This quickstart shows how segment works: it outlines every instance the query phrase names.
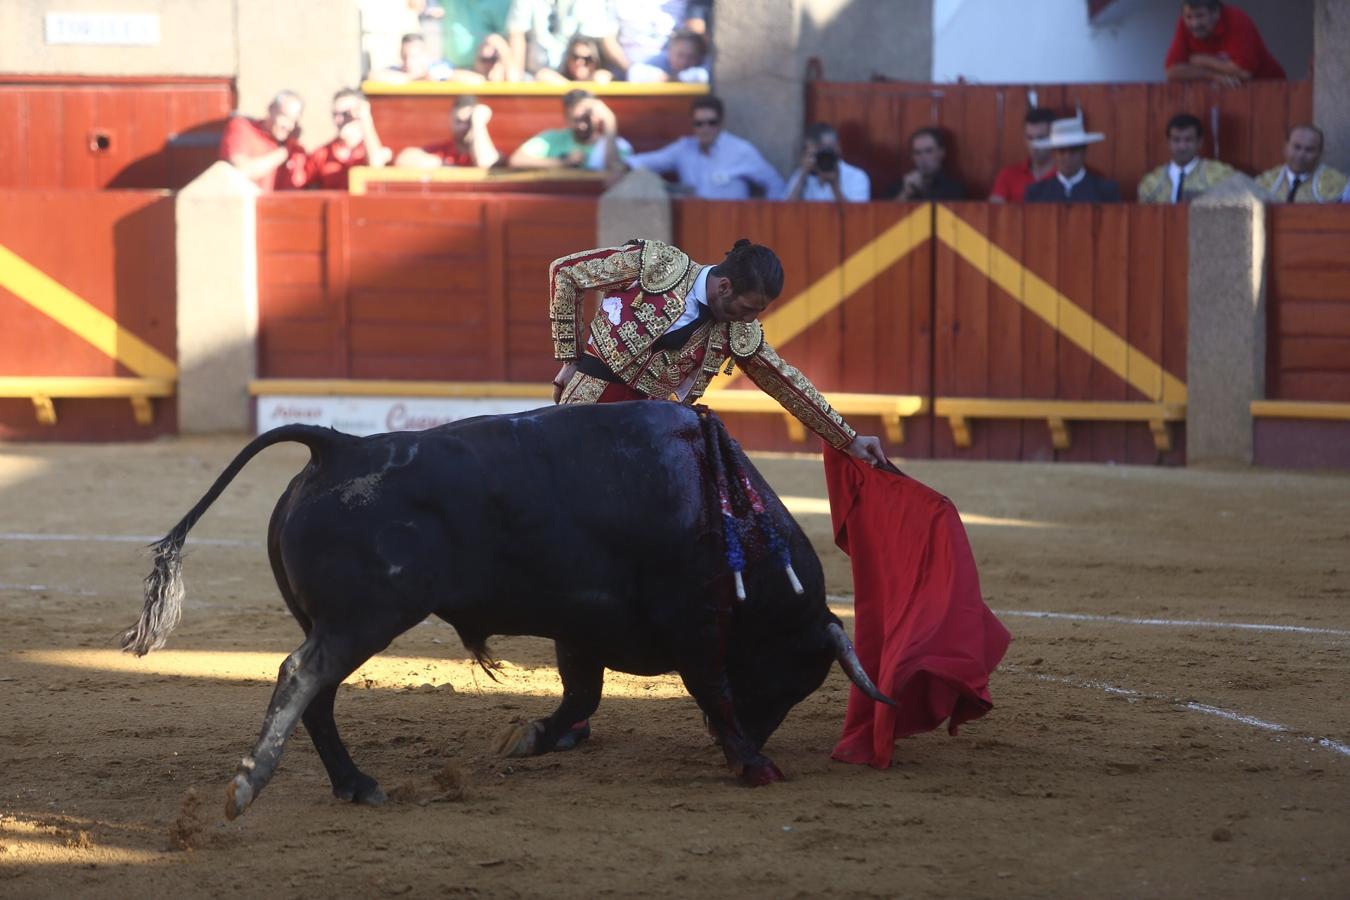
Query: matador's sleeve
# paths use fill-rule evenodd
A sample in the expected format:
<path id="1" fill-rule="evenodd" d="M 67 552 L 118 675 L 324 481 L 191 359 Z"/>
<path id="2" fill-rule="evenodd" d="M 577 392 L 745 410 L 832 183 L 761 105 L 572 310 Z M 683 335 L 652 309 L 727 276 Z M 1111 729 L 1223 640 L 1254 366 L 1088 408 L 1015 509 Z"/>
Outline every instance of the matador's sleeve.
<path id="1" fill-rule="evenodd" d="M 556 360 L 575 361 L 580 355 L 579 337 L 582 331 L 583 297 L 586 290 L 630 284 L 640 276 L 642 247 L 636 243 L 619 247 L 588 250 L 555 260 L 550 267 L 550 324 Z"/>
<path id="2" fill-rule="evenodd" d="M 763 391 L 773 397 L 789 412 L 833 447 L 844 449 L 856 438 L 856 432 L 829 404 L 814 385 L 797 369 L 785 361 L 764 340 L 759 323 L 733 323 L 731 327 L 731 350 L 745 374 Z"/>

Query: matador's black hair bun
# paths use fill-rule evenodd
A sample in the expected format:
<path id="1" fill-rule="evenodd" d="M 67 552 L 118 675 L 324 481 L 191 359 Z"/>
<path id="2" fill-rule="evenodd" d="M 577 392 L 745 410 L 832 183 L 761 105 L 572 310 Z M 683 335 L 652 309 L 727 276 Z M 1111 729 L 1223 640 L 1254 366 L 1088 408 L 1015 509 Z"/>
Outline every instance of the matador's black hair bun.
<path id="1" fill-rule="evenodd" d="M 755 244 L 747 239 L 743 238 L 737 241 L 722 263 L 717 266 L 716 274 L 729 278 L 736 294 L 760 293 L 772 300 L 778 296 L 782 289 L 784 281 L 784 274 L 780 260 L 770 248 Z"/>

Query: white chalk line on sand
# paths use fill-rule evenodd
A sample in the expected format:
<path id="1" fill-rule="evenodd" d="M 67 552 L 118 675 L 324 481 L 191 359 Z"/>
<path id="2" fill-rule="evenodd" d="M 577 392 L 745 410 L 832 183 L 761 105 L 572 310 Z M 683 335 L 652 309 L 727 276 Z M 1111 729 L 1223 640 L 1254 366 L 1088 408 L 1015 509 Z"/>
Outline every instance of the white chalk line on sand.
<path id="1" fill-rule="evenodd" d="M 1158 618 L 1136 618 L 1132 617 L 1022 610 L 994 610 L 999 616 L 1149 626 L 1243 630 L 1263 632 L 1309 634 L 1350 637 L 1350 630 L 1320 627 L 1238 622 L 1228 622 L 1212 620 L 1177 620 Z"/>
<path id="2" fill-rule="evenodd" d="M 1026 672 L 1015 666 L 1003 666 L 1002 670 L 1014 674 L 1031 676 L 1037 680 L 1069 685 L 1078 688 L 1099 690 L 1114 695 L 1140 699 L 1161 701 L 1179 708 L 1221 718 L 1268 732 L 1288 735 L 1308 744 L 1330 750 L 1343 756 L 1350 757 L 1350 745 L 1325 737 L 1315 737 L 1298 734 L 1291 727 L 1219 707 L 1160 694 L 1143 692 L 1098 681 L 1077 679 L 1041 673 Z"/>
<path id="3" fill-rule="evenodd" d="M 164 536 L 91 534 L 31 533 L 16 532 L 0 532 L 0 541 L 31 542 L 81 542 L 138 544 L 147 546 L 161 541 Z M 240 547 L 263 547 L 262 541 L 249 541 L 233 539 L 203 538 L 188 537 L 187 543 L 205 546 Z"/>

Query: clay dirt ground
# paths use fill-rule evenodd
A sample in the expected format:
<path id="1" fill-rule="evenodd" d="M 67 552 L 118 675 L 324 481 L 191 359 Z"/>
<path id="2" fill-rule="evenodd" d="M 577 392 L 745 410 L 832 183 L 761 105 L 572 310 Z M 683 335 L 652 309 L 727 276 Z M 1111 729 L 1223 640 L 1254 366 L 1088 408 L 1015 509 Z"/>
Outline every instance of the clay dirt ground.
<path id="1" fill-rule="evenodd" d="M 1347 897 L 1350 884 L 1350 474 L 913 462 L 906 469 L 953 498 L 966 517 L 988 601 L 1015 635 L 991 688 L 997 708 L 954 738 L 938 732 L 902 742 L 888 772 L 830 762 L 848 686 L 840 673 L 792 713 L 766 749 L 791 780 L 752 791 L 731 779 L 676 679 L 610 676 L 593 740 L 574 752 L 521 761 L 493 757 L 490 741 L 511 718 L 548 713 L 559 691 L 549 643 L 527 638 L 494 641 L 507 666 L 500 685 L 475 672 L 449 626 L 416 626 L 340 690 L 336 718 L 357 761 L 399 800 L 377 809 L 337 803 L 303 729 L 293 737 L 276 777 L 241 820 L 223 821 L 224 786 L 257 734 L 278 664 L 299 639 L 271 580 L 262 543 L 270 505 L 306 456 L 300 447 L 276 447 L 255 460 L 194 531 L 185 566 L 188 590 L 184 619 L 166 649 L 139 660 L 113 651 L 109 637 L 136 617 L 147 562 L 134 536 L 162 535 L 196 500 L 243 439 L 189 439 L 135 446 L 0 446 L 0 852 L 0 895 L 11 897 L 403 896 L 560 897 Z M 847 560 L 831 546 L 819 459 L 758 458 L 759 465 L 796 510 L 826 561 L 836 610 L 849 622 Z M 1029 611 L 1086 615 L 1081 619 L 1031 617 Z M 1292 627 L 1288 630 L 1221 627 L 1235 623 Z"/>

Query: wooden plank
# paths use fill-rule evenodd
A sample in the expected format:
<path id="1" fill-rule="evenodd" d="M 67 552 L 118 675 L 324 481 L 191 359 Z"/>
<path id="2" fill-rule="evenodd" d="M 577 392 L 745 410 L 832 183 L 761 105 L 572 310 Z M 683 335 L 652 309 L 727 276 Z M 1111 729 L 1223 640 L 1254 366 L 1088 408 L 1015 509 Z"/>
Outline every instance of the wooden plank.
<path id="1" fill-rule="evenodd" d="M 1322 402 L 1350 402 L 1350 372 L 1340 371 L 1317 371 L 1313 372 L 1284 372 L 1281 376 L 1278 397 L 1272 399 L 1317 401 Z"/>
<path id="2" fill-rule="evenodd" d="M 1279 336 L 1279 351 L 1281 373 L 1304 371 L 1350 372 L 1350 336 L 1335 336 L 1320 335 L 1299 337 Z"/>
<path id="3" fill-rule="evenodd" d="M 1073 204 L 1063 207 L 1058 278 L 1054 286 L 1090 317 L 1095 314 L 1093 288 L 1095 275 L 1094 238 L 1101 209 L 1086 204 Z M 1058 360 L 1057 398 L 1068 400 L 1091 400 L 1092 375 L 1095 363 L 1090 355 L 1061 333 L 1057 344 Z M 1056 459 L 1083 462 L 1092 461 L 1092 442 L 1088 440 L 1074 440 L 1069 448 L 1056 450 Z M 1060 328 L 1071 327 L 1071 321 L 1061 314 Z"/>
<path id="4" fill-rule="evenodd" d="M 1256 159 L 1254 145 L 1258 128 L 1253 120 L 1252 105 L 1253 94 L 1246 90 L 1215 90 L 1213 94 L 1213 108 L 1217 110 L 1219 125 L 1217 133 L 1213 133 L 1211 116 L 1203 118 L 1209 137 L 1209 155 L 1225 162 L 1243 172 L 1256 173 L 1268 167 L 1268 160 Z"/>
<path id="5" fill-rule="evenodd" d="M 506 293 L 507 223 L 516 208 L 509 199 L 499 199 L 484 206 L 484 234 L 487 251 L 485 268 L 487 272 L 486 301 L 478 307 L 485 322 L 485 353 L 487 364 L 482 376 L 497 379 L 506 378 L 506 341 L 508 308 L 504 301 Z"/>
<path id="6" fill-rule="evenodd" d="M 1269 246 L 1273 265 L 1278 266 L 1283 272 L 1300 269 L 1324 269 L 1331 270 L 1344 278 L 1350 271 L 1350 211 L 1338 210 L 1343 213 L 1342 217 L 1345 228 L 1339 231 L 1295 231 L 1284 223 L 1272 233 Z M 1345 294 L 1350 298 L 1350 287 L 1346 287 Z"/>
<path id="7" fill-rule="evenodd" d="M 883 293 L 888 277 L 894 278 L 894 271 L 881 271 L 876 278 L 858 288 L 841 308 L 841 338 L 839 388 L 849 391 L 875 391 L 880 377 L 880 369 L 909 348 L 887 353 L 880 352 L 878 339 L 883 313 Z M 845 258 L 854 255 L 880 232 L 877 212 L 886 207 L 871 203 L 848 203 L 842 205 L 840 211 L 841 239 Z M 871 265 L 875 266 L 876 253 L 866 255 Z M 886 338 L 898 341 L 899 336 L 892 331 Z"/>
<path id="8" fill-rule="evenodd" d="M 1292 298 L 1283 285 L 1279 305 L 1279 324 L 1278 334 L 1286 336 L 1314 336 L 1345 337 L 1350 336 L 1350 302 L 1340 300 L 1327 302 L 1309 301 Z"/>
<path id="9" fill-rule="evenodd" d="M 1252 120 L 1260 125 L 1254 130 L 1251 149 L 1253 172 L 1260 172 L 1282 163 L 1287 129 L 1291 125 L 1288 92 L 1284 82 L 1268 81 L 1252 81 L 1244 88 L 1252 93 Z"/>
<path id="10" fill-rule="evenodd" d="M 1023 390 L 1026 398 L 1056 398 L 1058 376 L 1058 336 L 1052 325 L 1047 324 L 1025 307 L 1022 312 L 1023 324 L 1022 330 Z M 1060 268 L 1062 214 L 1066 208 L 1056 204 L 1030 204 L 1022 208 L 1024 218 L 1021 260 L 1027 270 L 1054 285 Z M 1022 435 L 1022 456 L 1025 461 L 1051 461 L 1055 457 L 1050 436 L 1044 428 L 1026 427 Z"/>
<path id="11" fill-rule="evenodd" d="M 1184 205 L 1163 206 L 1164 235 L 1163 330 L 1163 351 L 1161 361 L 1165 370 L 1185 383 L 1186 379 L 1186 363 L 1188 332 L 1188 208 Z"/>
<path id="12" fill-rule="evenodd" d="M 1126 300 L 1126 342 L 1155 363 L 1161 365 L 1163 341 L 1164 244 L 1166 237 L 1163 223 L 1165 208 L 1160 206 L 1136 206 L 1130 209 L 1129 252 L 1129 290 Z M 1155 462 L 1157 455 L 1151 436 L 1141 430 L 1129 428 L 1126 439 L 1128 462 L 1142 464 Z M 1161 373 L 1144 391 L 1131 390 L 1127 395 L 1129 399 L 1157 401 L 1162 399 Z M 1130 370 L 1133 380 L 1143 380 L 1140 372 Z"/>
<path id="13" fill-rule="evenodd" d="M 28 97 L 24 92 L 0 86 L 0 122 L 9 123 L 0 135 L 0 186 L 5 188 L 25 186 L 29 183 L 28 168 L 29 148 L 33 146 L 29 137 Z"/>
<path id="14" fill-rule="evenodd" d="M 1315 205 L 1311 204 L 1276 204 L 1268 207 L 1267 211 L 1273 234 L 1282 235 L 1290 233 L 1317 232 L 1327 232 L 1344 235 L 1350 231 L 1350 214 L 1345 206 L 1334 204 Z"/>
<path id="15" fill-rule="evenodd" d="M 1021 303 L 990 281 L 988 287 L 988 396 L 996 398 L 1019 398 L 1023 396 L 1023 335 L 1024 319 Z M 1023 243 L 1023 204 L 990 206 L 988 236 L 995 247 L 1017 258 Z M 987 434 L 989 459 L 1016 460 L 1021 459 L 1023 423 L 1017 419 L 989 422 L 980 429 Z"/>
<path id="16" fill-rule="evenodd" d="M 1115 85 L 1109 95 L 1114 117 L 1114 130 L 1107 140 L 1115 145 L 1113 177 L 1119 182 L 1123 198 L 1128 201 L 1136 199 L 1139 180 L 1151 169 L 1160 163 L 1156 161 L 1166 145 L 1161 135 L 1150 130 L 1149 85 Z"/>
<path id="17" fill-rule="evenodd" d="M 48 148 L 48 152 L 29 153 L 27 172 L 28 182 L 23 186 L 31 188 L 52 188 L 64 186 L 64 156 L 67 151 L 68 141 L 65 129 L 61 99 L 59 95 L 31 92 L 28 99 L 27 110 L 28 138 L 32 145 Z"/>
<path id="18" fill-rule="evenodd" d="M 1094 317 L 1100 325 L 1119 339 L 1128 336 L 1130 288 L 1130 244 L 1133 206 L 1119 204 L 1102 206 L 1096 211 L 1097 229 L 1094 239 L 1093 303 Z M 1113 345 L 1106 335 L 1094 331 L 1093 349 L 1094 359 L 1090 377 L 1089 395 L 1093 400 L 1122 401 L 1133 399 L 1127 382 L 1101 361 L 1101 355 L 1109 353 Z M 1123 463 L 1128 460 L 1126 428 L 1123 424 L 1094 423 L 1082 437 L 1091 439 L 1093 461 Z M 1074 435 L 1075 443 L 1082 438 Z"/>

